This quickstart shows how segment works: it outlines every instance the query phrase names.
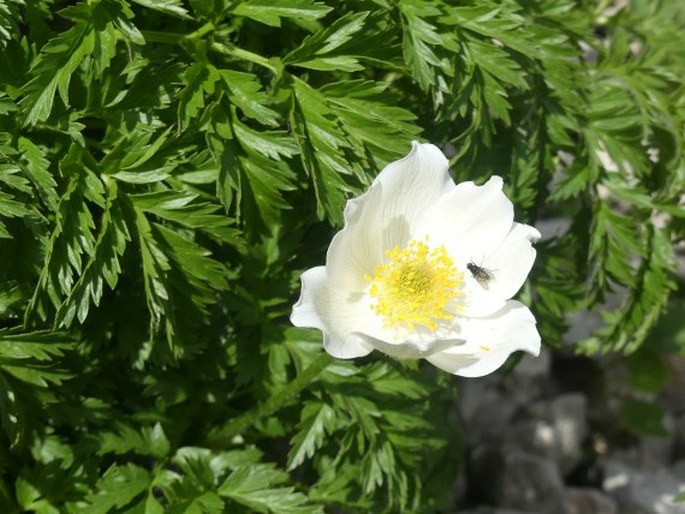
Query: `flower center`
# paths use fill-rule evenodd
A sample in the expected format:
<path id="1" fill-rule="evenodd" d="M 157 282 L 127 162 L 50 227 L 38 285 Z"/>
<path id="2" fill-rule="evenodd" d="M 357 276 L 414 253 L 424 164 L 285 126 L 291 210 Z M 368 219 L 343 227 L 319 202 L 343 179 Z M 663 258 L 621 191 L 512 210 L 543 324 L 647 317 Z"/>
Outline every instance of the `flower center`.
<path id="1" fill-rule="evenodd" d="M 438 328 L 437 320 L 448 320 L 454 317 L 445 309 L 452 299 L 462 295 L 463 275 L 457 271 L 453 261 L 443 246 L 432 248 L 422 241 L 413 240 L 402 250 L 398 246 L 385 252 L 389 261 L 374 268 L 374 278 L 366 274 L 365 279 L 370 282 L 370 296 L 376 300 L 370 307 L 378 315 L 384 317 L 384 327 L 390 328 L 403 324 L 410 330 L 414 330 L 417 325 L 422 325 L 432 331 Z"/>

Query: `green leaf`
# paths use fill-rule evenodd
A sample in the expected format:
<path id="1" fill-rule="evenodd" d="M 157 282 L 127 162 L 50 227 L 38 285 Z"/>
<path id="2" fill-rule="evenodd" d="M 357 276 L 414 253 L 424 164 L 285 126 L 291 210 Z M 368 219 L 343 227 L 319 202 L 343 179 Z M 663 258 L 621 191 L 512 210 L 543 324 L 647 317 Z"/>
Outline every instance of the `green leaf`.
<path id="1" fill-rule="evenodd" d="M 170 173 L 163 169 L 156 169 L 158 170 L 144 171 L 121 171 L 112 175 L 117 180 L 131 184 L 149 184 L 164 181 L 170 177 Z"/>
<path id="2" fill-rule="evenodd" d="M 659 354 L 653 351 L 646 349 L 642 349 L 628 357 L 629 382 L 632 387 L 638 390 L 650 393 L 657 393 L 661 391 L 665 384 L 668 378 L 668 371 Z"/>
<path id="3" fill-rule="evenodd" d="M 58 359 L 64 356 L 66 352 L 73 350 L 77 344 L 64 334 L 40 332 L 14 334 L 10 332 L 0 332 L 0 369 L 25 383 L 44 388 L 51 384 L 60 384 L 62 380 L 69 378 L 71 375 L 59 366 Z"/>
<path id="4" fill-rule="evenodd" d="M 287 474 L 271 465 L 265 464 L 255 464 L 250 466 L 237 468 L 218 488 L 219 494 L 239 504 L 261 513 L 286 514 L 306 514 L 323 513 L 323 509 L 319 506 L 308 504 L 307 497 L 288 486 L 281 486 L 288 478 Z"/>
<path id="5" fill-rule="evenodd" d="M 578 161 L 564 170 L 564 175 L 559 182 L 550 196 L 550 200 L 565 200 L 579 195 L 579 193 L 587 189 L 598 177 L 598 169 L 590 166 L 585 163 Z"/>
<path id="6" fill-rule="evenodd" d="M 23 176 L 21 167 L 16 164 L 2 164 L 0 167 L 0 181 L 4 183 L 8 188 L 25 193 L 32 193 L 33 191 L 29 181 Z"/>
<path id="7" fill-rule="evenodd" d="M 54 228 L 47 243 L 42 271 L 26 313 L 27 322 L 36 315 L 41 319 L 47 319 L 51 304 L 57 310 L 67 295 L 72 291 L 79 275 L 83 272 L 84 261 L 88 262 L 93 257 L 95 250 L 95 240 L 93 233 L 95 224 L 84 195 L 99 195 L 97 183 L 88 178 L 86 174 L 73 177 L 59 202 L 57 218 Z"/>
<path id="8" fill-rule="evenodd" d="M 448 14 L 442 21 L 455 25 L 460 29 L 466 29 L 477 35 L 484 36 L 486 41 L 494 43 L 495 39 L 506 47 L 511 48 L 521 53 L 534 58 L 539 58 L 541 50 L 541 41 L 544 41 L 544 35 L 540 34 L 537 39 L 521 28 L 526 27 L 530 31 L 541 31 L 538 27 L 531 27 L 529 21 L 516 11 L 517 6 L 491 2 L 483 2 L 482 4 L 471 6 L 461 6 L 449 9 Z M 558 39 L 555 43 L 557 49 L 564 48 L 562 44 L 566 40 L 559 40 L 563 35 L 555 33 Z M 551 10 L 551 5 L 546 7 Z"/>
<path id="9" fill-rule="evenodd" d="M 55 325 L 69 327 L 76 316 L 82 324 L 88 315 L 91 303 L 98 306 L 104 293 L 104 286 L 106 282 L 110 289 L 115 289 L 121 272 L 120 258 L 126 249 L 127 243 L 131 238 L 124 220 L 123 213 L 118 203 L 116 186 L 113 182 L 110 186 L 104 213 L 102 217 L 100 230 L 95 243 L 94 250 L 83 271 L 64 302 L 60 305 L 55 317 Z"/>
<path id="10" fill-rule="evenodd" d="M 124 0 L 116 0 L 116 4 L 105 4 L 104 7 L 108 12 L 109 18 L 113 20 L 114 25 L 125 39 L 137 45 L 145 45 L 145 38 L 135 24 L 131 21 L 134 17 L 134 13 L 129 6 Z"/>
<path id="11" fill-rule="evenodd" d="M 63 382 L 73 376 L 65 367 L 66 355 L 73 356 L 78 343 L 72 338 L 62 333 L 42 331 L 24 333 L 14 330 L 2 330 L 0 334 L 0 425 L 11 448 L 24 443 L 40 417 L 36 417 L 36 412 L 43 412 L 54 399 L 51 391 L 58 389 Z"/>
<path id="12" fill-rule="evenodd" d="M 24 123 L 31 125 L 47 119 L 52 112 L 54 97 L 58 89 L 64 105 L 69 107 L 69 87 L 72 76 L 81 64 L 95 49 L 95 36 L 92 26 L 86 22 L 81 22 L 52 40 L 42 49 L 41 56 L 36 60 L 31 69 L 32 78 L 23 88 L 24 97 L 20 103 L 24 113 Z"/>
<path id="13" fill-rule="evenodd" d="M 247 117 L 252 118 L 263 124 L 270 126 L 278 126 L 278 116 L 276 112 L 266 106 L 273 101 L 270 96 L 261 91 L 261 87 L 255 75 L 238 71 L 225 69 L 217 70 L 219 75 L 229 89 L 229 98 Z"/>
<path id="14" fill-rule="evenodd" d="M 331 11 L 331 8 L 322 3 L 311 0 L 247 0 L 237 5 L 231 12 L 236 15 L 248 17 L 255 20 L 270 26 L 277 27 L 281 27 L 281 18 L 294 18 L 304 20 L 315 20 L 324 16 Z"/>
<path id="15" fill-rule="evenodd" d="M 101 454 L 114 453 L 120 455 L 133 451 L 137 453 L 145 455 L 149 454 L 147 443 L 141 433 L 128 425 L 121 423 L 116 424 L 113 432 L 106 431 L 98 435 L 99 444 L 98 453 Z"/>
<path id="16" fill-rule="evenodd" d="M 132 0 L 133 2 L 150 9 L 181 18 L 189 18 L 187 10 L 183 6 L 183 2 L 180 0 Z"/>
<path id="17" fill-rule="evenodd" d="M 100 444 L 98 451 L 99 454 L 115 453 L 115 454 L 122 455 L 130 452 L 134 452 L 139 455 L 149 455 L 161 459 L 168 455 L 170 450 L 170 444 L 164 431 L 161 424 L 157 423 L 152 427 L 144 427 L 139 431 L 129 426 L 122 423 L 117 423 L 115 432 L 104 432 L 98 436 Z"/>
<path id="18" fill-rule="evenodd" d="M 670 434 L 663 424 L 664 409 L 658 405 L 638 400 L 631 400 L 625 401 L 620 410 L 620 418 L 622 423 L 629 429 L 642 436 L 649 436 L 666 437 Z"/>
<path id="19" fill-rule="evenodd" d="M 0 367 L 0 512 L 129 512 L 133 514 L 252 512 L 449 512 L 464 448 L 452 408 L 458 396 L 452 378 L 426 362 L 372 357 L 332 362 L 311 381 L 311 363 L 326 363 L 320 330 L 288 328 L 288 317 L 301 289 L 300 271 L 324 264 L 332 235 L 342 224 L 346 201 L 363 193 L 381 169 L 409 152 L 412 140 L 429 141 L 446 152 L 454 179 L 482 184 L 493 174 L 503 176 L 519 222 L 541 227 L 545 233 L 520 300 L 532 307 L 542 339 L 552 345 L 569 338 L 569 316 L 585 310 L 600 317 L 603 326 L 573 347 L 589 354 L 620 351 L 641 400 L 661 390 L 665 376 L 661 356 L 683 353 L 683 309 L 678 303 L 678 246 L 685 235 L 682 195 L 685 181 L 683 1 L 631 1 L 618 10 L 604 9 L 609 2 L 372 0 L 341 2 L 321 0 L 108 0 L 75 2 L 4 0 L 0 2 L 0 237 L 0 323 Z M 621 428 L 636 433 L 664 433 L 659 414 L 630 404 L 624 409 Z M 298 398 L 278 396 L 294 378 Z"/>
<path id="20" fill-rule="evenodd" d="M 189 122 L 197 116 L 205 106 L 205 94 L 210 94 L 214 92 L 214 86 L 219 77 L 215 70 L 204 63 L 201 62 L 192 64 L 185 73 L 183 78 L 185 86 L 179 95 L 178 114 L 179 129 L 183 130 L 188 127 Z"/>
<path id="21" fill-rule="evenodd" d="M 345 55 L 344 47 L 364 26 L 364 22 L 369 12 L 351 13 L 338 19 L 331 25 L 306 38 L 300 46 L 284 57 L 283 61 L 285 65 L 292 64 L 309 69 L 326 70 L 358 71 L 362 68 L 355 56 Z M 344 54 L 330 56 L 331 53 Z"/>
<path id="22" fill-rule="evenodd" d="M 179 267 L 189 278 L 193 282 L 197 281 L 205 283 L 209 287 L 220 290 L 228 287 L 225 269 L 219 262 L 209 257 L 211 252 L 189 239 L 161 225 L 155 226 L 165 243 L 169 246 L 170 252 L 166 254 L 176 262 Z"/>
<path id="23" fill-rule="evenodd" d="M 8 1 L 0 3 L 0 48 L 4 48 L 7 44 L 8 41 L 12 39 L 14 35 L 19 34 L 19 29 L 17 23 L 21 21 L 21 17 L 19 13 L 19 8 L 25 5 L 23 0 L 8 0 Z"/>
<path id="24" fill-rule="evenodd" d="M 162 219 L 204 232 L 220 241 L 228 243 L 239 248 L 243 245 L 240 233 L 237 229 L 233 228 L 233 220 L 220 213 L 221 207 L 215 204 L 194 202 L 196 196 L 192 194 L 173 191 L 160 191 L 160 192 L 129 195 L 135 206 L 142 211 L 151 213 Z"/>
<path id="25" fill-rule="evenodd" d="M 27 359 L 34 359 L 39 362 L 50 361 L 54 357 L 58 357 L 63 355 L 66 349 L 73 349 L 75 345 L 74 341 L 63 334 L 38 331 L 37 332 L 21 333 L 16 334 L 11 332 L 4 331 L 0 331 L 0 336 L 2 343 L 0 346 L 0 356 L 4 359 L 21 361 Z"/>
<path id="26" fill-rule="evenodd" d="M 621 277 L 630 288 L 619 308 L 602 314 L 606 325 L 598 332 L 605 338 L 607 346 L 616 350 L 633 351 L 640 347 L 666 307 L 669 294 L 676 287 L 670 272 L 674 263 L 673 248 L 664 232 L 646 228 L 645 233 L 646 239 L 644 249 L 639 249 L 642 256 L 639 268 L 633 273 L 626 260 L 625 248 L 612 243 L 604 246 L 603 251 L 610 253 L 607 266 L 613 270 L 617 270 Z M 605 276 L 598 272 L 600 280 L 606 280 Z M 592 348 L 592 342 L 588 340 L 588 348 Z M 581 342 L 580 348 L 586 344 Z"/>
<path id="27" fill-rule="evenodd" d="M 18 146 L 25 163 L 24 171 L 27 177 L 34 184 L 46 205 L 49 209 L 53 210 L 57 208 L 58 198 L 56 190 L 57 185 L 49 170 L 49 162 L 45 156 L 45 152 L 38 147 L 30 140 L 24 137 L 20 137 Z"/>
<path id="28" fill-rule="evenodd" d="M 29 215 L 33 212 L 27 208 L 23 204 L 13 200 L 11 196 L 4 193 L 0 192 L 0 216 L 11 218 L 20 217 Z"/>
<path id="29" fill-rule="evenodd" d="M 524 75 L 519 65 L 504 52 L 493 44 L 488 45 L 476 40 L 468 42 L 468 48 L 472 55 L 473 60 L 485 71 L 499 81 L 506 83 L 526 91 L 529 87 L 524 79 Z"/>
<path id="30" fill-rule="evenodd" d="M 317 213 L 321 219 L 325 215 L 334 222 L 340 222 L 343 205 L 345 201 L 344 192 L 349 189 L 342 176 L 349 173 L 349 168 L 343 157 L 345 149 L 350 146 L 332 118 L 332 114 L 322 94 L 297 78 L 293 78 L 293 106 L 291 112 L 291 120 L 296 141 L 299 147 L 303 166 L 313 184 L 317 200 Z"/>
<path id="31" fill-rule="evenodd" d="M 156 333 L 165 317 L 169 296 L 167 280 L 167 273 L 171 268 L 168 258 L 162 250 L 153 235 L 152 228 L 144 213 L 138 209 L 135 212 L 138 241 L 140 247 L 143 273 L 146 302 L 150 316 L 151 333 Z"/>
<path id="32" fill-rule="evenodd" d="M 115 508 L 122 509 L 131 503 L 148 489 L 152 480 L 149 471 L 130 463 L 125 465 L 114 464 L 108 469 L 97 483 L 94 491 L 86 497 L 88 504 L 88 511 L 97 514 L 106 514 Z"/>
<path id="33" fill-rule="evenodd" d="M 41 496 L 40 490 L 38 489 L 22 477 L 18 477 L 15 484 L 15 487 L 17 495 L 17 500 L 20 506 L 24 509 L 29 509 L 35 506 L 35 505 Z"/>
<path id="34" fill-rule="evenodd" d="M 288 469 L 291 470 L 297 467 L 307 458 L 311 458 L 314 454 L 316 450 L 322 446 L 326 433 L 331 433 L 335 423 L 335 410 L 325 403 L 311 402 L 306 402 L 301 412 L 301 419 L 298 425 L 298 431 L 291 441 L 291 446 L 288 457 L 289 462 Z"/>
<path id="35" fill-rule="evenodd" d="M 238 119 L 234 119 L 232 126 L 236 136 L 246 150 L 253 150 L 272 160 L 280 160 L 291 157 L 298 154 L 299 150 L 293 138 L 286 131 L 257 131 L 240 122 Z"/>
<path id="36" fill-rule="evenodd" d="M 434 47 L 443 45 L 443 41 L 436 29 L 436 23 L 426 20 L 439 16 L 442 12 L 434 3 L 423 0 L 404 0 L 398 6 L 402 14 L 402 25 L 403 33 L 402 42 L 404 59 L 422 90 L 426 91 L 437 84 L 436 68 L 440 68 L 442 63 L 435 52 Z"/>
<path id="37" fill-rule="evenodd" d="M 385 164 L 406 154 L 410 144 L 418 135 L 421 129 L 414 124 L 415 117 L 410 111 L 398 106 L 392 93 L 384 83 L 367 81 L 346 81 L 326 85 L 321 90 L 331 111 L 339 121 L 349 140 L 354 146 L 356 155 L 368 155 L 376 169 L 381 169 Z M 368 178 L 368 171 L 352 167 L 362 181 Z"/>
<path id="38" fill-rule="evenodd" d="M 294 182 L 295 176 L 289 164 L 281 160 L 281 155 L 293 155 L 299 149 L 280 131 L 259 132 L 249 128 L 238 120 L 236 112 L 227 112 L 217 105 L 215 112 L 216 122 L 208 136 L 208 142 L 219 168 L 219 178 L 217 182 L 218 195 L 225 207 L 235 209 L 236 217 L 244 222 L 249 236 L 268 233 L 278 217 L 281 210 L 289 208 L 283 197 L 283 192 L 295 189 Z"/>
<path id="39" fill-rule="evenodd" d="M 428 390 L 420 383 L 411 379 L 397 369 L 385 364 L 372 366 L 367 369 L 368 380 L 374 390 L 383 395 L 401 395 L 413 400 L 417 400 L 428 395 Z"/>

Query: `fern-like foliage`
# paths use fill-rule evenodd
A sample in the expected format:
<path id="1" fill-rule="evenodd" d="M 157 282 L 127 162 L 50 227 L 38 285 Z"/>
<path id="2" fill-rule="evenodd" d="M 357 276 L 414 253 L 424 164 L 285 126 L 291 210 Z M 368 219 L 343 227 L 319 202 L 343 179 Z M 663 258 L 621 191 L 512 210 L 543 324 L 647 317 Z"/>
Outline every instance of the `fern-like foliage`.
<path id="1" fill-rule="evenodd" d="M 412 139 L 426 139 L 448 150 L 456 179 L 483 181 L 495 173 L 503 176 L 519 218 L 533 224 L 546 218 L 569 221 L 538 245 L 538 263 L 521 298 L 535 310 L 544 342 L 559 345 L 568 330 L 569 315 L 583 309 L 602 310 L 605 325 L 576 346 L 583 352 L 632 351 L 649 345 L 651 331 L 678 285 L 674 247 L 684 237 L 685 131 L 683 7 L 679 0 L 628 3 L 615 10 L 572 1 L 320 0 L 107 0 L 88 2 L 0 0 L 0 449 L 0 512 L 430 512 L 450 510 L 450 491 L 459 467 L 459 430 L 448 414 L 456 396 L 451 378 L 414 363 L 389 362 L 381 356 L 330 364 L 307 388 L 235 435 L 224 437 L 231 422 L 282 389 L 322 353 L 319 333 L 289 327 L 288 316 L 301 270 L 323 262 L 331 234 L 341 226 L 345 200 L 362 192 L 385 164 L 406 154 Z M 623 300 L 607 309 L 606 299 L 618 290 Z"/>

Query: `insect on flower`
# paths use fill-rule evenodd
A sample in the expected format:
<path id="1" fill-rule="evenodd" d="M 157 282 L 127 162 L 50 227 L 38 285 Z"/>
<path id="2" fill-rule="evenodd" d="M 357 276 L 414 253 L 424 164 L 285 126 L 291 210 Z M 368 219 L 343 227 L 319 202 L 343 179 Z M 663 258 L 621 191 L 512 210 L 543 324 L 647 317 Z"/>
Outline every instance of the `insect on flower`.
<path id="1" fill-rule="evenodd" d="M 316 328 L 322 331 L 324 349 L 335 357 L 347 359 L 364 356 L 375 350 L 397 359 L 424 359 L 450 373 L 470 377 L 483 376 L 499 368 L 513 351 L 522 350 L 537 356 L 541 348 L 535 319 L 528 307 L 512 298 L 523 285 L 537 255 L 532 245 L 541 235 L 534 227 L 515 222 L 513 205 L 503 192 L 503 179 L 494 175 L 483 185 L 467 182 L 455 184 L 448 171 L 448 161 L 436 145 L 414 143 L 409 155 L 386 166 L 363 195 L 348 201 L 344 211 L 345 227 L 333 237 L 327 252 L 325 266 L 317 266 L 303 272 L 301 297 L 293 308 L 291 320 L 295 326 Z M 468 255 L 480 255 L 489 268 L 475 264 Z"/>
<path id="2" fill-rule="evenodd" d="M 469 262 L 467 265 L 467 268 L 471 273 L 474 279 L 483 287 L 487 288 L 489 281 L 493 278 L 493 274 L 494 270 L 491 270 L 478 265 L 473 262 Z"/>

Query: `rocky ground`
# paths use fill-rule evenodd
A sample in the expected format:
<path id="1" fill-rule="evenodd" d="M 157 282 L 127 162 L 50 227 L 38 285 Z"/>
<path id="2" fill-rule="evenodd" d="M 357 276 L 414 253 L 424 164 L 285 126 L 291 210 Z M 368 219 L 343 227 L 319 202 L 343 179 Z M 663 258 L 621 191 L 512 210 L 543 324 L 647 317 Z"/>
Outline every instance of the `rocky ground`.
<path id="1" fill-rule="evenodd" d="M 665 388 L 657 394 L 638 393 L 628 385 L 626 359 L 617 357 L 589 358 L 545 351 L 537 358 L 525 357 L 511 374 L 500 372 L 483 379 L 462 381 L 460 406 L 465 436 L 465 471 L 458 486 L 458 513 L 467 514 L 685 514 L 685 503 L 674 503 L 674 496 L 685 489 L 685 359 L 673 356 L 667 363 L 670 378 Z M 663 437 L 639 436 L 626 429 L 619 413 L 622 405 L 637 394 L 640 400 L 661 405 L 665 410 L 664 424 L 669 432 Z"/>

